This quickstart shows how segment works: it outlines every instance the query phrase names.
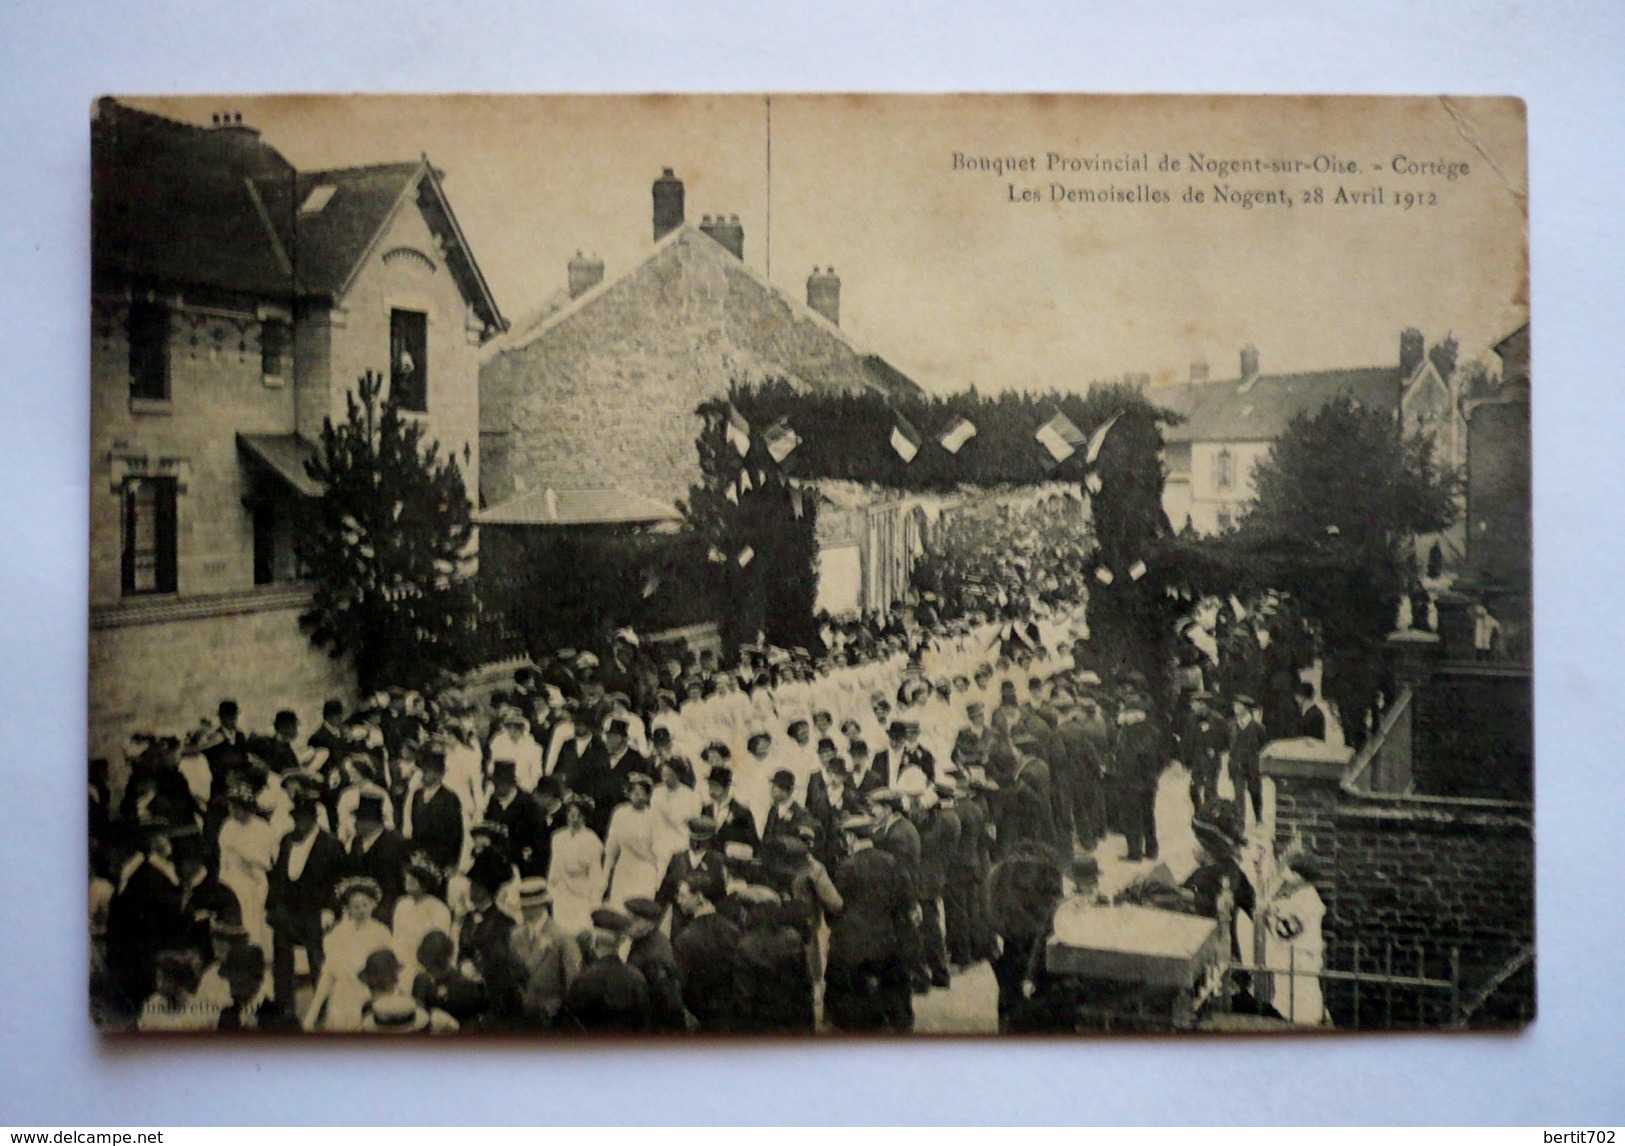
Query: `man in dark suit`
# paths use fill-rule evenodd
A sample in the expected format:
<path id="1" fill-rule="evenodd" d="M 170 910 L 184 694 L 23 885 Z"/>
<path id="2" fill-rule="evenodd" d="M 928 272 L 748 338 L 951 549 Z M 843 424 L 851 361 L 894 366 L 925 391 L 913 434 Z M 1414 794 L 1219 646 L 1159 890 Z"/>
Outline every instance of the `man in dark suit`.
<path id="1" fill-rule="evenodd" d="M 323 704 L 322 723 L 307 739 L 306 744 L 312 750 L 325 750 L 327 760 L 334 761 L 341 760 L 347 749 L 342 725 L 345 709 L 343 702 L 336 698 L 330 698 Z"/>
<path id="2" fill-rule="evenodd" d="M 794 801 L 795 775 L 787 769 L 779 769 L 770 780 L 770 806 L 766 816 L 761 835 L 764 843 L 779 835 L 800 836 L 802 827 L 810 828 L 816 833 L 819 826 L 806 808 Z M 821 773 L 814 776 L 821 779 Z"/>
<path id="3" fill-rule="evenodd" d="M 741 935 L 738 926 L 716 910 L 724 895 L 723 878 L 711 872 L 697 871 L 682 877 L 677 886 L 677 907 L 689 919 L 673 945 L 682 980 L 682 998 L 699 1031 L 719 1032 L 731 1029 L 735 989 L 734 966 Z"/>
<path id="4" fill-rule="evenodd" d="M 1229 774 L 1235 790 L 1235 800 L 1238 808 L 1244 811 L 1246 799 L 1250 797 L 1256 823 L 1262 823 L 1262 792 L 1261 753 L 1265 743 L 1265 731 L 1255 717 L 1254 702 L 1249 695 L 1237 695 L 1233 701 L 1234 721 L 1229 751 Z"/>
<path id="5" fill-rule="evenodd" d="M 669 939 L 659 928 L 667 910 L 658 901 L 644 897 L 631 897 L 624 905 L 631 921 L 628 933 L 632 941 L 627 956 L 627 964 L 641 972 L 648 986 L 651 1029 L 658 1031 L 681 1031 L 686 1029 L 681 990 L 681 977 L 674 950 Z"/>
<path id="6" fill-rule="evenodd" d="M 545 876 L 551 859 L 551 830 L 539 799 L 518 790 L 516 762 L 504 760 L 492 764 L 492 794 L 484 811 L 484 821 L 503 825 L 506 830 L 509 850 L 523 877 Z M 559 785 L 552 776 L 539 782 L 537 791 L 540 798 L 557 798 Z"/>
<path id="7" fill-rule="evenodd" d="M 934 785 L 937 803 L 929 808 L 922 804 L 914 814 L 914 821 L 919 832 L 921 847 L 917 895 L 922 917 L 921 938 L 924 971 L 932 987 L 943 988 L 950 986 L 947 951 L 941 913 L 941 902 L 945 897 L 949 868 L 956 856 L 962 823 L 953 806 L 958 787 L 951 781 L 946 779 Z"/>
<path id="8" fill-rule="evenodd" d="M 916 905 L 896 857 L 873 846 L 875 823 L 862 816 L 844 820 L 843 829 L 849 854 L 832 876 L 843 905 L 841 913 L 832 919 L 825 979 L 825 1016 L 840 1030 L 912 1030 L 913 1012 L 906 954 Z"/>
<path id="9" fill-rule="evenodd" d="M 358 800 L 355 815 L 355 836 L 351 843 L 347 866 L 349 875 L 369 877 L 377 882 L 383 894 L 375 914 L 378 919 L 388 925 L 392 919 L 394 906 L 404 891 L 405 867 L 411 848 L 398 832 L 384 827 L 384 802 L 387 797 L 383 791 L 373 788 L 362 793 Z"/>
<path id="10" fill-rule="evenodd" d="M 619 948 L 631 922 L 619 911 L 601 907 L 592 912 L 592 958 L 573 979 L 566 994 L 562 1012 L 562 1021 L 568 1027 L 591 1033 L 602 1032 L 635 1033 L 648 1031 L 651 1019 L 651 1008 L 647 981 L 640 971 L 622 960 Z"/>
<path id="11" fill-rule="evenodd" d="M 760 847 L 761 840 L 753 815 L 745 805 L 732 797 L 732 769 L 725 765 L 714 765 L 707 776 L 708 801 L 702 805 L 701 814 L 710 818 L 716 825 L 716 847 L 723 848 L 730 843 L 744 843 L 754 851 Z"/>
<path id="12" fill-rule="evenodd" d="M 334 889 L 347 870 L 344 849 L 331 835 L 317 826 L 321 795 L 314 787 L 296 784 L 291 793 L 293 828 L 283 837 L 268 877 L 266 912 L 273 939 L 272 970 L 275 999 L 290 1009 L 294 1005 L 296 948 L 305 948 L 312 981 L 319 979 L 323 960 L 324 916 L 332 913 Z"/>
<path id="13" fill-rule="evenodd" d="M 921 901 L 921 837 L 918 828 L 902 811 L 909 797 L 897 789 L 884 789 L 873 798 L 879 817 L 874 839 L 875 847 L 889 854 L 898 861 L 898 871 L 912 901 Z M 926 993 L 931 980 L 924 967 L 924 939 L 921 928 L 924 913 L 915 911 L 911 922 L 902 933 L 903 949 L 911 987 L 917 993 Z M 911 786 L 907 790 L 917 796 L 919 791 Z M 912 782 L 917 783 L 917 777 L 910 777 Z"/>
<path id="14" fill-rule="evenodd" d="M 873 792 L 888 785 L 884 768 L 877 765 L 876 761 L 871 758 L 868 743 L 861 739 L 855 739 L 849 744 L 850 768 L 850 782 L 853 789 L 861 796 L 866 797 Z"/>
<path id="15" fill-rule="evenodd" d="M 460 861 L 463 848 L 463 812 L 459 798 L 444 786 L 446 763 L 443 747 L 431 744 L 423 747 L 419 753 L 418 763 L 422 786 L 412 793 L 408 803 L 406 838 L 411 840 L 416 850 L 424 851 L 441 871 L 453 871 Z"/>
<path id="16" fill-rule="evenodd" d="M 897 720 L 890 723 L 887 730 L 888 746 L 876 754 L 873 760 L 872 770 L 879 778 L 876 788 L 894 786 L 898 777 L 907 764 L 907 735 L 903 721 Z"/>
<path id="17" fill-rule="evenodd" d="M 934 754 L 920 744 L 921 727 L 917 720 L 910 719 L 902 722 L 905 740 L 903 751 L 904 767 L 914 767 L 923 772 L 928 780 L 935 780 L 936 771 Z"/>
<path id="18" fill-rule="evenodd" d="M 177 859 L 175 837 L 186 837 L 182 847 L 198 848 L 196 829 L 191 823 L 176 825 L 160 820 L 143 824 L 143 857 L 110 902 L 106 941 L 107 961 L 112 987 L 112 1000 L 120 1020 L 133 1024 L 148 996 L 154 991 L 158 955 L 165 949 L 187 946 L 190 918 L 186 910 L 188 890 Z"/>
<path id="19" fill-rule="evenodd" d="M 1158 734 L 1147 718 L 1145 699 L 1136 694 L 1126 697 L 1119 712 L 1114 772 L 1119 786 L 1119 816 L 1127 842 L 1127 861 L 1158 858 L 1159 850 L 1154 811 L 1157 787 L 1163 765 Z"/>
<path id="20" fill-rule="evenodd" d="M 603 838 L 614 809 L 627 799 L 627 784 L 629 777 L 635 774 L 649 775 L 648 763 L 641 754 L 631 748 L 629 743 L 630 723 L 619 715 L 610 718 L 603 732 L 607 770 L 598 807 L 609 809 L 602 815 L 603 827 L 597 833 Z"/>
<path id="21" fill-rule="evenodd" d="M 682 880 L 692 874 L 703 871 L 712 874 L 719 882 L 725 878 L 725 861 L 721 852 L 715 847 L 716 825 L 708 816 L 690 818 L 687 823 L 689 838 L 688 848 L 675 854 L 669 862 L 656 896 L 656 901 L 666 908 L 675 908 L 678 901 L 678 890 Z M 673 910 L 671 920 L 671 938 L 674 943 L 687 923 L 682 911 Z"/>
<path id="22" fill-rule="evenodd" d="M 494 898 L 512 877 L 512 866 L 496 851 L 488 849 L 477 854 L 468 873 L 470 909 L 460 922 L 458 941 L 459 971 L 482 987 L 482 1005 L 473 1025 L 488 1028 L 506 1028 L 520 1020 L 520 969 L 513 952 L 514 919 L 497 908 Z"/>

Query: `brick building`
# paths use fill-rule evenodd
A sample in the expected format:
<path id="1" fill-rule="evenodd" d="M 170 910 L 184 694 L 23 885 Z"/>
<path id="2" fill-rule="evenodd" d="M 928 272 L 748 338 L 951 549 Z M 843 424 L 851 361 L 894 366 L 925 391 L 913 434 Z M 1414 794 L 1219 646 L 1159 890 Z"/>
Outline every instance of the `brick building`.
<path id="1" fill-rule="evenodd" d="M 267 729 L 275 707 L 295 706 L 308 726 L 317 719 L 322 698 L 354 687 L 346 667 L 310 646 L 296 619 L 308 600 L 292 545 L 300 518 L 320 489 L 305 473 L 326 417 L 343 418 L 346 394 L 368 369 L 386 376 L 401 402 L 463 467 L 471 497 L 478 491 L 478 350 L 506 326 L 466 244 L 436 172 L 426 158 L 380 166 L 301 173 L 238 116 L 218 117 L 210 127 L 177 122 L 105 99 L 98 104 L 92 126 L 92 412 L 90 536 L 90 747 L 93 755 L 113 755 L 133 728 L 182 732 L 226 695 L 240 700 L 248 726 Z"/>

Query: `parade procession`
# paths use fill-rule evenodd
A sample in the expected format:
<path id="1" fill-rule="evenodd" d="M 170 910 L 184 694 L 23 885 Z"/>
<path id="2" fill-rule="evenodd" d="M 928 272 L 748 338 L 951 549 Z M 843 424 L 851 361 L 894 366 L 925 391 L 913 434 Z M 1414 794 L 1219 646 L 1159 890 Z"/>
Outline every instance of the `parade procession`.
<path id="1" fill-rule="evenodd" d="M 1305 343 L 1299 322 L 1206 321 L 1244 342 L 1227 377 L 1183 347 L 1187 368 L 1046 376 L 1026 365 L 1074 342 L 1108 362 L 1133 322 L 986 341 L 1023 358 L 984 393 L 973 377 L 910 375 L 872 349 L 892 310 L 874 243 L 912 276 L 960 273 L 877 225 L 840 239 L 847 290 L 826 257 L 791 290 L 773 253 L 854 217 L 795 196 L 796 130 L 834 105 L 729 97 L 691 112 L 705 132 L 779 130 L 781 189 L 758 234 L 756 209 L 689 220 L 684 195 L 736 195 L 714 156 L 679 176 L 683 132 L 575 157 L 618 193 L 596 214 L 561 187 L 576 165 L 514 160 L 506 130 L 452 100 L 420 129 L 462 165 L 436 166 L 405 112 L 371 143 L 337 118 L 266 98 L 244 115 L 194 100 L 100 101 L 94 111 L 89 822 L 90 1016 L 103 1031 L 692 1036 L 1268 1031 L 1517 1025 L 1534 1012 L 1527 308 L 1350 314 L 1342 342 Z M 570 110 L 612 133 L 644 112 L 611 100 Z M 1267 370 L 1254 337 L 1273 328 L 1294 369 Z M 1417 115 L 1424 148 L 1458 143 L 1451 122 Z M 605 258 L 552 236 L 578 224 L 604 236 Z M 505 316 L 491 284 L 534 305 Z M 800 136 L 810 171 L 826 137 Z"/>

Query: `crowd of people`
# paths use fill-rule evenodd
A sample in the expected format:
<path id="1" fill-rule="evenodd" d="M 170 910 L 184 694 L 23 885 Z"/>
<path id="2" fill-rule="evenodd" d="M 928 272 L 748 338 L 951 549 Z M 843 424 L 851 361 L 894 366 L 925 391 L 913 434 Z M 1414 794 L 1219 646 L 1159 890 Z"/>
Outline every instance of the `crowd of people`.
<path id="1" fill-rule="evenodd" d="M 826 626 L 822 654 L 754 646 L 726 667 L 712 651 L 653 653 L 624 631 L 606 656 L 563 649 L 493 693 L 382 691 L 351 707 L 331 699 L 308 734 L 291 709 L 275 713 L 270 734 L 247 733 L 232 700 L 186 737 L 132 736 L 121 773 L 93 763 L 91 786 L 93 997 L 104 1022 L 144 1029 L 211 1029 L 799 1032 L 912 1030 L 915 1000 L 985 961 L 997 980 L 1001 1029 L 1057 1029 L 1067 1018 L 1045 989 L 1044 946 L 1057 908 L 1098 898 L 1099 846 L 1121 833 L 1126 863 L 1158 860 L 1157 787 L 1171 764 L 1186 769 L 1202 852 L 1197 871 L 1172 893 L 1177 908 L 1205 914 L 1254 909 L 1239 854 L 1263 817 L 1258 760 L 1266 736 L 1325 735 L 1325 717 L 1266 654 L 1279 601 L 1193 616 L 1165 682 L 1095 663 L 1079 613 L 1036 604 L 1026 620 L 895 621 Z M 1234 684 L 1258 680 L 1262 702 Z"/>

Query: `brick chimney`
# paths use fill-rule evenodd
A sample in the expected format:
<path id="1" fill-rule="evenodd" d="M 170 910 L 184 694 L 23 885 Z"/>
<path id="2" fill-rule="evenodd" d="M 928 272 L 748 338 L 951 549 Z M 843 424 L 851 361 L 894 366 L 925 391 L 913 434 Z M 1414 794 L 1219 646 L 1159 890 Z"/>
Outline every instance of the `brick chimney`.
<path id="1" fill-rule="evenodd" d="M 841 283 L 832 266 L 822 271 L 815 267 L 807 282 L 807 306 L 835 325 L 839 326 L 840 293 Z"/>
<path id="2" fill-rule="evenodd" d="M 579 249 L 568 264 L 568 287 L 570 299 L 574 299 L 602 283 L 605 268 L 603 260 L 596 255 L 587 258 Z"/>
<path id="3" fill-rule="evenodd" d="M 260 132 L 257 128 L 243 123 L 242 115 L 240 111 L 223 113 L 212 116 L 212 130 L 245 140 L 256 141 L 260 140 Z"/>
<path id="4" fill-rule="evenodd" d="M 1422 361 L 1425 353 L 1425 343 L 1423 335 L 1417 328 L 1411 327 L 1401 331 L 1399 365 L 1402 377 L 1409 379 Z"/>
<path id="5" fill-rule="evenodd" d="M 672 168 L 667 167 L 660 178 L 655 181 L 652 188 L 653 206 L 653 235 L 656 242 L 681 226 L 684 221 L 684 184 L 676 177 Z"/>
<path id="6" fill-rule="evenodd" d="M 744 232 L 737 215 L 727 216 L 719 214 L 714 217 L 705 215 L 699 229 L 727 249 L 737 258 L 743 261 Z"/>
<path id="7" fill-rule="evenodd" d="M 1256 381 L 1260 373 L 1260 354 L 1256 345 L 1248 344 L 1243 347 L 1240 352 L 1240 373 L 1242 386 L 1246 386 Z"/>

